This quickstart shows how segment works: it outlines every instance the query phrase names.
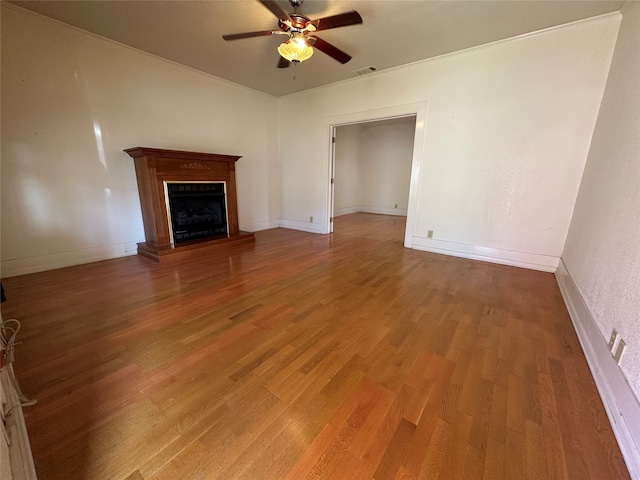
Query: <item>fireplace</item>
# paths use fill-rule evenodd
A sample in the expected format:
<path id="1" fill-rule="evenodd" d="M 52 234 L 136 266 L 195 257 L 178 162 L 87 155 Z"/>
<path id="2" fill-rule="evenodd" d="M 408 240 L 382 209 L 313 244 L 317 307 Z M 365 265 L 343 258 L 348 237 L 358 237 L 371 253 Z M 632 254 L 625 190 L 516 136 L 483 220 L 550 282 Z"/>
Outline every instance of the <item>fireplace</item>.
<path id="1" fill-rule="evenodd" d="M 138 253 L 159 262 L 165 260 L 205 254 L 239 242 L 254 242 L 253 233 L 239 231 L 235 179 L 235 162 L 242 157 L 215 154 L 136 147 L 124 150 L 134 159 L 146 241 L 138 244 Z"/>
<path id="2" fill-rule="evenodd" d="M 171 242 L 175 244 L 186 241 L 205 239 L 222 236 L 226 237 L 228 232 L 224 182 L 196 182 L 192 183 L 166 182 L 165 186 L 170 226 Z"/>

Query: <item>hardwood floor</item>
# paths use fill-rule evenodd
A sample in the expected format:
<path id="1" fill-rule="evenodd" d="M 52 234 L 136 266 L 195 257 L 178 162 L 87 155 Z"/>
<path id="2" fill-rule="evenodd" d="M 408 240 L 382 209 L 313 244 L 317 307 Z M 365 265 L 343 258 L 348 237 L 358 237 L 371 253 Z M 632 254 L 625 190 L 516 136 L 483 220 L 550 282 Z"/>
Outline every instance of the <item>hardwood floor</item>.
<path id="1" fill-rule="evenodd" d="M 554 278 L 551 274 L 403 249 L 404 218 L 362 214 L 337 217 L 334 235 L 317 235 L 281 229 L 256 232 L 256 244 L 233 247 L 221 255 L 175 265 L 163 265 L 135 256 L 3 280 L 8 300 L 2 307 L 4 317 L 23 321 L 15 368 L 24 391 L 39 402 L 25 411 L 40 480 L 107 479 L 111 480 L 210 479 L 623 479 L 629 477 Z"/>

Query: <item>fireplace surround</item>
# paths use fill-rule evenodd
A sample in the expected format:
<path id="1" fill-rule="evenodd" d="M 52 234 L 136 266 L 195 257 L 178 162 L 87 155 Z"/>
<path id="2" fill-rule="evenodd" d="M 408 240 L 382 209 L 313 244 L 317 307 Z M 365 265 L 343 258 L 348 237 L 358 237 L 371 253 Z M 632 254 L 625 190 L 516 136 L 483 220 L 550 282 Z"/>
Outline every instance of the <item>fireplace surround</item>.
<path id="1" fill-rule="evenodd" d="M 124 150 L 134 159 L 146 241 L 138 244 L 138 254 L 159 262 L 205 254 L 241 242 L 254 242 L 253 233 L 239 231 L 235 177 L 235 162 L 242 157 L 236 156 L 139 147 Z"/>

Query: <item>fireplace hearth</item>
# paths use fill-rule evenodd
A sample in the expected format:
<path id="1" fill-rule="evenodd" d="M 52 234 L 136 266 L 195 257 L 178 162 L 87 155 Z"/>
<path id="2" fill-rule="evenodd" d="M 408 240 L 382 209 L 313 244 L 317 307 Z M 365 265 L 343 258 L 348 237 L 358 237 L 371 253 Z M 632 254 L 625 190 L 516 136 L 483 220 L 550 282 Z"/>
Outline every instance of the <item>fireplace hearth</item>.
<path id="1" fill-rule="evenodd" d="M 138 244 L 138 253 L 159 262 L 199 255 L 207 254 L 238 242 L 254 242 L 253 233 L 239 231 L 235 179 L 235 162 L 242 157 L 215 154 L 137 147 L 124 150 L 134 159 L 146 241 Z"/>

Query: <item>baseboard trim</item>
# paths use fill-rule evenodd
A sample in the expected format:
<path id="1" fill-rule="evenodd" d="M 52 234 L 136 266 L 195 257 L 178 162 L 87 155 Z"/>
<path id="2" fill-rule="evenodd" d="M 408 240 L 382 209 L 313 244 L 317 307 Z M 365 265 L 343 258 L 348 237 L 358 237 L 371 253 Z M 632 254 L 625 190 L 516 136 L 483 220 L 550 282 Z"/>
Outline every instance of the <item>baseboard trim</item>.
<path id="1" fill-rule="evenodd" d="M 407 208 L 385 208 L 369 206 L 357 205 L 353 206 L 337 208 L 334 211 L 334 216 L 339 216 L 356 213 L 368 213 L 388 215 L 403 216 L 407 216 Z"/>
<path id="2" fill-rule="evenodd" d="M 411 247 L 418 250 L 476 260 L 548 272 L 555 272 L 559 262 L 559 257 L 550 256 L 524 252 L 519 252 L 494 248 L 450 242 L 440 240 L 428 239 L 421 237 L 413 237 Z"/>
<path id="3" fill-rule="evenodd" d="M 631 477 L 635 480 L 640 480 L 640 405 L 625 377 L 613 358 L 591 312 L 585 302 L 578 288 L 567 269 L 561 260 L 555 275 L 562 295 L 596 384 L 598 390 Z"/>
<path id="4" fill-rule="evenodd" d="M 270 229 L 276 228 L 280 227 L 280 223 L 279 219 L 273 219 L 269 220 L 261 221 L 246 223 L 241 223 L 239 227 L 241 231 L 253 232 Z"/>
<path id="5" fill-rule="evenodd" d="M 401 216 L 407 216 L 407 208 L 386 208 L 370 206 L 361 205 L 357 208 L 359 212 L 368 213 L 388 215 Z"/>
<path id="6" fill-rule="evenodd" d="M 137 254 L 137 242 L 129 242 L 75 250 L 63 252 L 59 252 L 23 258 L 4 260 L 0 263 L 0 269 L 3 278 L 39 272 L 99 261 Z"/>
<path id="7" fill-rule="evenodd" d="M 321 225 L 317 223 L 305 222 L 296 220 L 280 219 L 279 226 L 282 228 L 304 231 L 312 233 L 322 233 Z"/>
<path id="8" fill-rule="evenodd" d="M 358 206 L 348 206 L 350 207 L 345 207 L 335 208 L 334 211 L 334 217 L 350 214 L 361 212 Z"/>

